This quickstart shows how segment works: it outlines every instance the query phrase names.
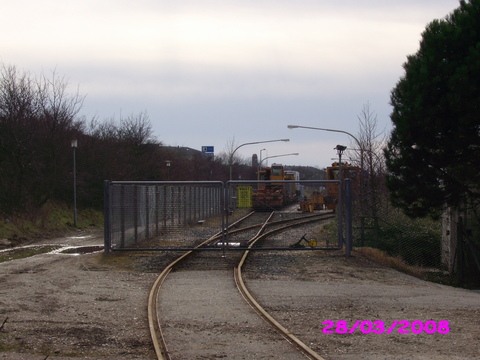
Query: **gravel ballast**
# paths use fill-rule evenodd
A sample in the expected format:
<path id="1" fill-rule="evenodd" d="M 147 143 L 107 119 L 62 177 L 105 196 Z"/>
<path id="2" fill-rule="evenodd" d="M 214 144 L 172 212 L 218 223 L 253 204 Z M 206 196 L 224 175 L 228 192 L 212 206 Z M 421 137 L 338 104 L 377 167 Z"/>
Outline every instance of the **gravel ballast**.
<path id="1" fill-rule="evenodd" d="M 326 359 L 476 359 L 480 353 L 480 293 L 423 281 L 377 264 L 354 251 L 352 257 L 346 258 L 341 251 L 278 252 L 252 252 L 244 269 L 244 279 L 253 296 L 285 327 Z M 162 269 L 177 254 L 155 253 L 115 253 L 109 256 L 99 252 L 82 255 L 48 253 L 0 263 L 0 347 L 0 359 L 4 360 L 147 359 L 155 359 L 147 322 L 147 299 L 151 286 Z M 214 268 L 211 274 L 193 272 L 177 284 L 164 308 L 171 320 L 165 324 L 172 329 L 178 327 L 202 337 L 197 344 L 187 345 L 183 358 L 197 359 L 224 358 L 248 358 L 248 349 L 234 350 L 236 336 L 247 336 L 259 339 L 252 342 L 252 349 L 257 347 L 255 341 L 262 342 L 267 348 L 275 342 L 274 336 L 265 335 L 267 325 L 231 315 L 230 332 L 226 334 L 216 333 L 216 324 L 222 321 L 206 315 L 205 309 L 199 306 L 196 320 L 182 318 L 182 306 L 173 306 L 177 301 L 180 305 L 190 291 L 205 297 L 205 289 L 192 289 L 195 277 L 214 279 Z M 324 321 L 346 321 L 351 325 L 358 321 L 383 321 L 385 326 L 403 320 L 412 321 L 449 321 L 449 333 L 408 333 L 324 333 Z M 229 307 L 241 309 L 249 305 L 234 304 L 231 295 L 232 283 L 211 281 L 217 290 L 208 307 L 218 314 L 228 313 Z M 44 242 L 67 245 L 102 245 L 101 234 L 82 232 L 82 236 L 68 237 Z M 213 340 L 223 342 L 224 353 L 213 354 L 207 345 Z"/>

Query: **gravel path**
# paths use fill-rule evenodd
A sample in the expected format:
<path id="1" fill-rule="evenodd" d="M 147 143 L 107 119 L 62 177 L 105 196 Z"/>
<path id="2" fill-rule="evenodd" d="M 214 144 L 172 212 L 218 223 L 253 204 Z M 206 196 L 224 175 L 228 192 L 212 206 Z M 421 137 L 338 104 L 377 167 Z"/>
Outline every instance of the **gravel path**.
<path id="1" fill-rule="evenodd" d="M 327 360 L 379 359 L 397 360 L 410 359 L 435 360 L 457 360 L 480 359 L 480 293 L 427 282 L 378 265 L 355 252 L 353 257 L 347 258 L 340 252 L 334 253 L 318 252 L 310 253 L 266 254 L 258 252 L 251 257 L 246 272 L 246 282 L 256 299 L 280 322 Z M 331 329 L 335 333 L 324 333 L 324 321 L 347 321 L 351 330 L 356 321 L 382 321 L 387 328 L 396 321 L 449 322 L 449 333 L 399 333 L 393 330 L 391 334 L 370 332 L 365 334 L 358 330 L 353 333 L 336 333 L 336 327 Z M 258 271 L 259 267 L 270 261 L 265 257 L 275 259 L 276 267 Z"/>
<path id="2" fill-rule="evenodd" d="M 283 325 L 327 360 L 346 359 L 382 359 L 463 360 L 480 358 L 480 293 L 426 282 L 376 264 L 355 252 L 351 258 L 344 257 L 342 252 L 254 252 L 245 266 L 245 281 L 254 297 Z M 147 297 L 153 282 L 172 256 L 161 252 L 151 253 L 116 253 L 107 257 L 101 253 L 81 255 L 45 254 L 0 263 L 0 326 L 0 360 L 155 359 L 147 324 Z M 263 321 L 248 315 L 248 306 L 235 297 L 231 271 L 220 267 L 201 272 L 195 269 L 171 274 L 173 282 L 165 284 L 169 294 L 161 305 L 169 319 L 166 326 L 175 339 L 181 339 L 180 344 L 172 345 L 171 351 L 178 351 L 178 358 L 198 359 L 229 358 L 235 359 L 262 358 L 256 351 L 261 351 L 268 358 L 269 349 L 277 347 L 278 339 Z M 383 321 L 386 325 L 396 321 L 449 321 L 449 333 L 366 334 L 356 331 L 352 334 L 323 333 L 325 320 L 338 321 Z M 58 244 L 102 245 L 101 234 L 80 234 L 76 237 L 67 237 L 52 241 Z M 186 306 L 197 310 L 196 316 L 185 318 L 182 313 Z M 212 294 L 215 300 L 202 307 L 197 302 Z M 228 323 L 229 332 L 220 332 L 217 324 Z M 221 350 L 212 351 L 214 343 L 221 345 Z M 293 359 L 286 347 L 285 358 Z M 264 336 L 260 340 L 255 336 L 257 332 Z"/>
<path id="3" fill-rule="evenodd" d="M 181 271 L 170 274 L 161 291 L 160 312 L 164 326 L 163 330 L 172 359 L 216 359 L 220 358 L 235 359 L 271 359 L 300 360 L 305 358 L 263 320 L 256 313 L 243 299 L 235 285 L 233 278 L 233 271 L 221 270 L 210 270 L 206 271 Z"/>

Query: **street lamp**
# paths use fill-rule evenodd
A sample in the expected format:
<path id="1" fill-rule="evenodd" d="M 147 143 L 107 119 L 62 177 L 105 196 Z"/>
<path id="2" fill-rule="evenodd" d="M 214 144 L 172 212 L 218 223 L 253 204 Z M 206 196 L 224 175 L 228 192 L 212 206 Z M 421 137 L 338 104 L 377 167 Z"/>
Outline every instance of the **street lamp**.
<path id="1" fill-rule="evenodd" d="M 336 150 L 339 157 L 339 172 L 338 177 L 339 181 L 338 196 L 338 202 L 337 206 L 338 212 L 338 238 L 342 243 L 340 244 L 341 246 L 343 242 L 343 230 L 342 226 L 343 216 L 343 188 L 342 163 L 341 158 L 343 153 L 348 147 L 341 145 L 337 145 L 334 149 Z"/>
<path id="2" fill-rule="evenodd" d="M 296 125 L 287 125 L 288 129 L 302 128 L 307 129 L 318 130 L 323 131 L 336 132 L 345 134 L 353 138 L 357 144 L 360 150 L 361 162 L 360 167 L 362 172 L 363 170 L 363 147 L 360 141 L 352 134 L 346 131 L 334 129 L 323 128 L 311 127 Z"/>
<path id="3" fill-rule="evenodd" d="M 171 162 L 170 160 L 166 160 L 165 163 L 166 163 L 167 171 L 167 180 L 170 181 L 170 172 Z"/>
<path id="4" fill-rule="evenodd" d="M 261 161 L 259 165 L 260 169 L 261 167 L 261 163 L 265 160 L 272 158 L 287 156 L 296 156 L 300 154 L 298 153 L 289 153 L 291 154 L 286 154 L 270 156 L 266 157 L 262 160 Z"/>
<path id="5" fill-rule="evenodd" d="M 270 156 L 263 158 L 259 164 L 257 177 L 258 177 L 259 181 L 260 179 L 261 163 L 265 160 L 272 158 L 280 157 L 285 156 L 291 156 L 289 155 L 296 156 L 300 154 L 298 153 L 289 153 L 291 154 L 286 154 Z"/>
<path id="6" fill-rule="evenodd" d="M 265 147 L 264 149 L 261 149 L 259 153 L 260 155 L 258 167 L 257 171 L 260 171 L 262 159 L 262 151 L 266 151 Z"/>
<path id="7" fill-rule="evenodd" d="M 279 139 L 275 140 L 271 140 L 263 141 L 251 142 L 242 144 L 235 148 L 233 152 L 230 154 L 229 161 L 229 177 L 231 181 L 232 179 L 232 169 L 233 157 L 235 153 L 239 148 L 247 145 L 251 145 L 264 143 L 277 142 L 282 141 L 287 142 L 291 140 L 289 139 Z"/>
<path id="8" fill-rule="evenodd" d="M 319 130 L 324 131 L 337 132 L 346 134 L 352 137 L 356 142 L 361 149 L 361 145 L 360 142 L 355 136 L 348 132 L 341 130 L 332 129 L 324 128 L 311 127 L 296 125 L 287 125 L 288 129 L 302 128 L 307 129 Z"/>
<path id="9" fill-rule="evenodd" d="M 71 141 L 71 146 L 73 150 L 73 177 L 74 197 L 74 226 L 77 227 L 77 218 L 76 193 L 76 156 L 77 140 L 75 139 Z"/>
<path id="10" fill-rule="evenodd" d="M 339 186 L 338 205 L 338 237 L 341 245 L 343 244 L 342 215 L 342 179 L 342 175 L 341 166 L 342 168 L 341 156 L 346 149 L 346 146 L 338 145 L 334 148 L 336 149 L 339 157 L 339 178 L 340 182 Z M 347 135 L 353 138 L 357 144 L 360 150 L 361 162 L 360 170 L 363 174 L 363 147 L 360 141 L 352 134 L 346 131 L 334 129 L 323 128 L 311 127 L 296 125 L 289 125 L 287 126 L 289 129 L 302 128 L 316 130 L 334 132 L 342 133 Z M 362 175 L 360 178 L 360 183 L 362 186 L 363 177 Z M 349 243 L 348 246 L 351 246 L 351 239 L 347 239 Z M 349 250 L 347 250 L 347 255 L 349 255 Z"/>

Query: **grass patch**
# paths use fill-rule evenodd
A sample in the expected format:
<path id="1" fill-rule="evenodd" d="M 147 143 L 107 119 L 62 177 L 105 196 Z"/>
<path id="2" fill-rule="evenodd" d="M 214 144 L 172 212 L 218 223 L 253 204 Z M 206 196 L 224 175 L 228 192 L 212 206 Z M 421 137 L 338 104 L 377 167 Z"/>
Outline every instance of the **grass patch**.
<path id="1" fill-rule="evenodd" d="M 392 268 L 412 276 L 419 278 L 423 280 L 450 286 L 458 287 L 459 285 L 455 275 L 451 274 L 441 269 L 408 265 L 404 260 L 397 256 L 395 257 L 389 255 L 384 251 L 378 249 L 367 247 L 355 248 L 356 252 L 361 254 L 381 265 Z M 467 284 L 464 288 L 478 289 L 478 285 L 472 284 Z"/>
<path id="2" fill-rule="evenodd" d="M 356 248 L 355 251 L 380 264 L 422 279 L 425 279 L 428 272 L 427 269 L 417 266 L 413 266 L 406 263 L 403 259 L 398 256 L 393 257 L 389 255 L 384 251 L 379 249 L 368 247 L 363 247 L 359 248 Z"/>
<path id="3" fill-rule="evenodd" d="M 317 247 L 327 247 L 338 246 L 338 228 L 337 221 L 333 220 L 321 225 L 317 227 L 313 230 L 311 234 L 307 234 L 307 238 L 315 240 L 317 243 Z"/>
<path id="4" fill-rule="evenodd" d="M 120 269 L 130 269 L 135 265 L 135 260 L 138 256 L 138 254 L 126 251 L 120 251 L 118 252 L 111 252 L 108 256 L 103 252 L 96 255 L 96 259 L 98 264 L 106 265 Z"/>
<path id="5" fill-rule="evenodd" d="M 0 219 L 0 239 L 9 239 L 15 244 L 23 242 L 24 239 L 47 238 L 52 237 L 60 233 L 64 233 L 72 230 L 103 226 L 103 214 L 101 211 L 89 209 L 81 209 L 77 211 L 77 227 L 74 226 L 73 215 L 73 208 L 65 204 L 56 202 L 49 202 L 40 209 L 32 210 L 27 213 L 4 216 Z"/>

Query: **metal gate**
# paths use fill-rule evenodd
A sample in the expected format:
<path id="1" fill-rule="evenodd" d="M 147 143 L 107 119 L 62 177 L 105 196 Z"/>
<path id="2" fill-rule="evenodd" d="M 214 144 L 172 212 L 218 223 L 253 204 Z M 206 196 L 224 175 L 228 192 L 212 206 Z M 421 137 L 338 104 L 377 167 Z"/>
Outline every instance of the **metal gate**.
<path id="1" fill-rule="evenodd" d="M 194 250 L 200 243 L 216 234 L 222 234 L 222 244 L 229 246 L 229 225 L 252 211 L 253 201 L 259 187 L 280 183 L 286 188 L 297 188 L 295 198 L 290 199 L 276 214 L 282 218 L 288 217 L 297 218 L 307 216 L 310 211 L 318 211 L 319 209 L 301 209 L 302 204 L 316 193 L 320 193 L 328 183 L 339 184 L 337 180 L 327 181 L 230 181 L 226 183 L 217 181 L 201 182 L 144 182 L 104 181 L 104 225 L 105 251 L 128 250 Z M 351 230 L 351 211 L 343 211 L 341 206 L 337 212 L 337 235 L 328 244 L 328 248 L 341 249 L 345 238 L 348 249 Z M 350 186 L 346 186 L 345 197 L 348 203 Z M 288 248 L 290 244 L 283 244 L 279 248 Z M 341 226 L 345 223 L 346 227 Z"/>

